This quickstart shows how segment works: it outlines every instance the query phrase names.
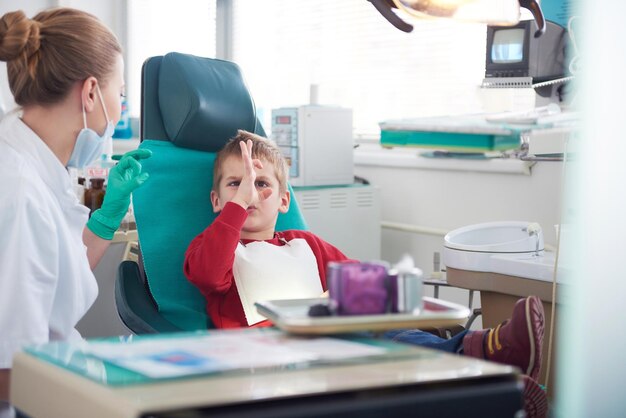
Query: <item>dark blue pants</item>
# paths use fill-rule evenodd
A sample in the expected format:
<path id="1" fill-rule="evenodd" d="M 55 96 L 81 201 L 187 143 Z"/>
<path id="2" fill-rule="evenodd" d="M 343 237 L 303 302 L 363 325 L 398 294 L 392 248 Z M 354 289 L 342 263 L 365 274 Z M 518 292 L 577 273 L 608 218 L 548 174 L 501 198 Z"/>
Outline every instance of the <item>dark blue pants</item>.
<path id="1" fill-rule="evenodd" d="M 412 329 L 401 329 L 386 332 L 383 337 L 387 339 L 440 350 L 452 353 L 461 353 L 463 350 L 463 338 L 468 331 L 465 330 L 448 339 L 442 338 L 428 332 Z"/>

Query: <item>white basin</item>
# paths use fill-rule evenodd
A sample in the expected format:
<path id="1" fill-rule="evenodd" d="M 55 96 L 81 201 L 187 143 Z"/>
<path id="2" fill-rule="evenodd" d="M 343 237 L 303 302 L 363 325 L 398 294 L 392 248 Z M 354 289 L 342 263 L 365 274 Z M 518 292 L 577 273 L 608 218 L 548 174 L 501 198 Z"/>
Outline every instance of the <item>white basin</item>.
<path id="1" fill-rule="evenodd" d="M 539 225 L 533 222 L 513 221 L 505 221 L 501 222 L 493 222 L 477 224 L 463 227 L 452 231 L 447 234 L 444 239 L 446 248 L 468 251 L 474 251 L 494 253 L 509 253 L 532 252 L 544 249 L 543 234 Z M 529 227 L 535 233 L 529 232 Z"/>
<path id="2" fill-rule="evenodd" d="M 554 254 L 545 252 L 543 234 L 538 223 L 518 221 L 506 221 L 485 223 L 467 226 L 452 231 L 445 236 L 444 241 L 443 262 L 448 267 L 464 270 L 496 273 L 544 281 L 552 281 L 555 262 Z"/>

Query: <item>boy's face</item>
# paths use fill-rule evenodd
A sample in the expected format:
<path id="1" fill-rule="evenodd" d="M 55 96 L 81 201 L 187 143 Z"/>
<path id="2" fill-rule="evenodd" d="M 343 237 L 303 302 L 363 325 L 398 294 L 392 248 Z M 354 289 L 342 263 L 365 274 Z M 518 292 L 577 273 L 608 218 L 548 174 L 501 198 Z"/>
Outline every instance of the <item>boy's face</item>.
<path id="1" fill-rule="evenodd" d="M 290 200 L 289 191 L 280 192 L 280 186 L 273 164 L 261 158 L 263 169 L 255 168 L 256 176 L 255 183 L 258 191 L 265 189 L 271 189 L 272 193 L 269 197 L 247 208 L 248 216 L 243 226 L 241 234 L 242 239 L 266 240 L 273 238 L 278 214 L 288 212 Z M 244 168 L 241 157 L 232 155 L 224 160 L 221 169 L 221 178 L 217 191 L 213 190 L 210 194 L 214 212 L 220 212 L 226 203 L 232 200 L 236 193 L 244 173 Z"/>

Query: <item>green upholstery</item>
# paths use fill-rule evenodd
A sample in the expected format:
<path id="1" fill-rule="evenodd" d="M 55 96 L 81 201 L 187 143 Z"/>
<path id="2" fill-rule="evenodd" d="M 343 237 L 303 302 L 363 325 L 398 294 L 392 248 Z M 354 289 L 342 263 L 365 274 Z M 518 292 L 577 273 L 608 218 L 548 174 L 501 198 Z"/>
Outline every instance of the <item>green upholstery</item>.
<path id="1" fill-rule="evenodd" d="M 212 325 L 206 311 L 206 302 L 198 290 L 188 282 L 183 273 L 184 254 L 191 240 L 211 223 L 215 217 L 210 201 L 214 155 L 240 128 L 266 136 L 258 120 L 252 100 L 238 67 L 230 62 L 175 53 L 163 56 L 149 58 L 142 68 L 141 147 L 153 151 L 152 157 L 141 162 L 150 177 L 132 196 L 145 274 L 141 275 L 139 266 L 125 262 L 120 266 L 116 289 L 116 300 L 120 316 L 125 324 L 135 333 L 169 332 L 176 328 L 183 330 L 211 329 Z M 290 210 L 278 218 L 277 230 L 307 229 L 290 186 L 292 196 Z M 146 285 L 143 293 L 141 282 Z"/>
<path id="2" fill-rule="evenodd" d="M 231 62 L 177 53 L 170 53 L 165 55 L 148 58 L 142 68 L 140 138 L 172 142 L 181 147 L 204 151 L 215 152 L 221 148 L 228 138 L 234 137 L 238 128 L 266 136 L 264 131 L 256 116 L 256 111 L 242 75 L 237 65 Z"/>
<path id="3" fill-rule="evenodd" d="M 216 216 L 212 209 L 210 198 L 214 153 L 202 152 L 178 147 L 169 142 L 149 140 L 144 140 L 139 147 L 149 149 L 154 153 L 151 158 L 142 163 L 151 178 L 134 193 L 133 201 L 139 237 L 149 289 L 161 313 L 167 320 L 185 330 L 203 329 L 212 326 L 206 312 L 206 301 L 196 288 L 187 281 L 183 273 L 184 254 L 191 240 L 208 226 Z M 279 216 L 277 229 L 307 229 L 296 202 L 293 198 L 289 211 Z"/>
<path id="4" fill-rule="evenodd" d="M 195 149 L 204 151 L 217 152 L 224 144 L 223 138 L 234 137 L 234 127 L 252 132 L 256 131 L 256 115 L 253 101 L 245 85 L 239 67 L 233 63 L 226 61 L 202 58 L 183 54 L 171 53 L 164 56 L 161 65 L 158 87 L 158 97 L 160 110 L 165 130 L 171 142 L 180 147 Z M 228 96 L 228 100 L 207 100 L 207 98 L 223 98 Z"/>

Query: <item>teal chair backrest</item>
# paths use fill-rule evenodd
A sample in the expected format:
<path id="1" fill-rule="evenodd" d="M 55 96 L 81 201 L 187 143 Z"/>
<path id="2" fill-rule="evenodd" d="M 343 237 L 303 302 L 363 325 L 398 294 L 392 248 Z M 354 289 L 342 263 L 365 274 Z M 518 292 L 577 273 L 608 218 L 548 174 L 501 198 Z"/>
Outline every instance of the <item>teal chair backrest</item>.
<path id="1" fill-rule="evenodd" d="M 187 281 L 183 273 L 184 254 L 191 240 L 215 219 L 210 200 L 215 154 L 239 128 L 265 135 L 256 117 L 254 105 L 237 66 L 230 62 L 175 53 L 160 57 L 153 57 L 146 61 L 142 70 L 141 148 L 150 149 L 154 155 L 141 163 L 151 178 L 133 193 L 133 203 L 147 283 L 159 311 L 166 319 L 184 330 L 211 329 L 212 324 L 206 312 L 206 301 L 197 289 Z M 292 191 L 290 211 L 279 216 L 277 230 L 307 228 Z"/>

